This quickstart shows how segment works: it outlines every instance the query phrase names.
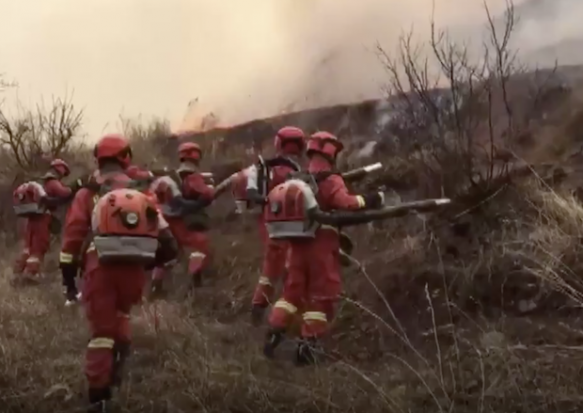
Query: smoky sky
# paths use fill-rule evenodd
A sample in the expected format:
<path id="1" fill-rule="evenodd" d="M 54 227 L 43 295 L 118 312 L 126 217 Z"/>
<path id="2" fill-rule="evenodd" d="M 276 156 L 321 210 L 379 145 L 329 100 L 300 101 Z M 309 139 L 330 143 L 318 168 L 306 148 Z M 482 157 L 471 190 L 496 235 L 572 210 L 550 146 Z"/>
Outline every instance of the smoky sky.
<path id="1" fill-rule="evenodd" d="M 377 41 L 390 51 L 399 35 L 412 27 L 419 38 L 427 35 L 432 12 L 432 0 L 55 0 L 0 0 L 0 72 L 20 83 L 18 88 L 4 93 L 5 107 L 13 111 L 16 97 L 26 106 L 54 96 L 72 95 L 76 105 L 86 108 L 85 128 L 91 140 L 103 132 L 119 129 L 119 116 L 149 118 L 153 116 L 169 119 L 176 129 L 196 124 L 198 115 L 213 111 L 226 124 L 277 114 L 282 111 L 350 101 L 379 95 L 384 73 L 372 49 Z M 583 16 L 583 1 L 553 0 L 549 12 L 531 16 L 522 22 L 516 40 L 522 49 L 528 50 L 582 34 L 583 28 L 576 16 Z M 439 25 L 479 28 L 484 22 L 483 2 L 479 0 L 436 0 L 436 20 Z M 500 13 L 504 8 L 505 0 L 489 0 L 493 13 Z M 188 102 L 196 98 L 198 102 L 185 117 Z M 515 3 L 520 6 L 529 1 L 523 0 Z"/>

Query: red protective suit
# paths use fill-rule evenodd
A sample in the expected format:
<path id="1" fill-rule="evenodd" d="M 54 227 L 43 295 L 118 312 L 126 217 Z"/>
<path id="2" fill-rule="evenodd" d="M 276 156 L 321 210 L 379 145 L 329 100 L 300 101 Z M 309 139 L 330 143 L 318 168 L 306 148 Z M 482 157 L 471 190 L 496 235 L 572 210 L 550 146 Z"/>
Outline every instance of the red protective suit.
<path id="1" fill-rule="evenodd" d="M 264 247 L 264 251 L 262 269 L 262 274 L 259 278 L 252 300 L 252 306 L 255 307 L 265 308 L 273 301 L 274 285 L 285 276 L 288 251 L 288 242 L 280 240 L 271 240 L 268 235 L 263 214 L 259 218 L 259 231 Z M 289 174 L 296 171 L 288 166 L 276 166 L 271 169 L 271 173 L 268 191 L 270 191 L 276 186 L 284 182 Z"/>
<path id="2" fill-rule="evenodd" d="M 273 332 L 285 332 L 295 313 L 302 311 L 303 321 L 301 333 L 302 337 L 308 339 L 315 339 L 326 333 L 328 321 L 334 316 L 335 305 L 342 289 L 339 258 L 339 235 L 337 229 L 329 226 L 322 226 L 317 230 L 315 238 L 290 241 L 288 272 L 281 298 L 276 302 L 270 314 L 269 321 Z M 339 210 L 356 210 L 365 207 L 364 197 L 350 194 L 341 176 L 336 174 L 328 177 L 318 183 L 317 200 L 322 211 Z M 331 163 L 320 157 L 313 157 L 309 163 L 308 170 L 313 173 L 331 170 Z"/>
<path id="3" fill-rule="evenodd" d="M 89 383 L 90 397 L 98 401 L 109 398 L 110 386 L 119 380 L 121 366 L 128 355 L 131 338 L 129 320 L 131 307 L 141 302 L 143 288 L 146 281 L 145 267 L 138 264 L 127 264 L 105 265 L 99 262 L 92 242 L 86 251 L 82 251 L 86 239 L 90 236 L 92 211 L 95 203 L 95 193 L 84 187 L 75 196 L 65 222 L 60 259 L 61 265 L 77 265 L 84 258 L 83 276 L 84 280 L 82 295 L 87 319 L 90 327 L 91 336 L 86 353 L 85 373 Z M 107 173 L 118 182 L 129 181 L 129 177 L 120 170 Z M 161 228 L 160 237 L 169 234 L 165 221 L 160 217 Z"/>
<path id="4" fill-rule="evenodd" d="M 206 229 L 201 228 L 197 229 L 189 228 L 183 217 L 165 217 L 170 227 L 172 233 L 183 250 L 189 254 L 188 267 L 188 272 L 193 278 L 195 286 L 199 286 L 202 281 L 202 275 L 204 271 L 208 266 L 210 259 L 210 254 L 209 243 Z M 181 192 L 185 199 L 194 200 L 201 200 L 211 203 L 214 196 L 214 188 L 206 184 L 204 178 L 200 173 L 191 171 L 181 173 L 182 180 L 181 185 Z M 154 269 L 152 277 L 156 288 L 161 288 L 161 282 L 171 270 L 172 264 L 170 263 L 164 267 L 158 267 Z"/>
<path id="5" fill-rule="evenodd" d="M 24 243 L 24 247 L 22 252 L 14 264 L 13 270 L 15 274 L 22 274 L 28 277 L 36 277 L 40 272 L 43 260 L 50 247 L 50 225 L 54 208 L 47 210 L 46 214 L 36 217 L 27 218 L 24 222 L 24 229 L 23 233 Z M 48 197 L 57 199 L 65 202 L 72 196 L 72 189 L 64 185 L 56 174 L 48 173 L 43 179 L 43 185 Z"/>

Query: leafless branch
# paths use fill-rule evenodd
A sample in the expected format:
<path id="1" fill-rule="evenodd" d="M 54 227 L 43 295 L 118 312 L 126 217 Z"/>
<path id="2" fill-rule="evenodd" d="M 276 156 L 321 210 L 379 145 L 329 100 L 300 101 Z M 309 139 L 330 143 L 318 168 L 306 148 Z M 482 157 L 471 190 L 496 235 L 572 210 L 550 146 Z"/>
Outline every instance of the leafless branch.
<path id="1" fill-rule="evenodd" d="M 533 113 L 525 109 L 537 106 L 544 93 L 544 85 L 537 84 L 531 92 L 531 97 L 525 104 L 524 93 L 520 100 L 514 96 L 509 86 L 512 81 L 525 73 L 525 68 L 517 62 L 516 52 L 510 49 L 510 41 L 516 21 L 512 0 L 508 0 L 502 27 L 485 4 L 487 30 L 478 59 L 470 52 L 468 44 L 454 41 L 446 30 L 438 29 L 433 18 L 428 45 L 428 56 L 422 46 L 414 44 L 412 31 L 401 36 L 395 57 L 390 56 L 377 44 L 377 53 L 388 75 L 387 96 L 392 113 L 388 130 L 402 141 L 409 143 L 409 149 L 418 154 L 411 160 L 418 163 L 419 170 L 435 182 L 434 188 L 445 189 L 446 195 L 452 196 L 472 188 L 486 193 L 492 190 L 491 184 L 503 181 L 509 170 L 509 164 L 513 159 L 499 156 L 528 124 Z M 406 147 L 404 157 L 409 158 Z"/>
<path id="2" fill-rule="evenodd" d="M 35 170 L 39 165 L 39 161 L 47 157 L 57 157 L 61 156 L 81 130 L 83 115 L 83 111 L 75 108 L 69 98 L 59 99 L 53 99 L 49 108 L 43 103 L 36 106 L 34 110 L 28 110 L 19 105 L 17 116 L 9 117 L 5 111 L 0 109 L 0 145 L 9 155 L 15 166 L 25 171 Z"/>

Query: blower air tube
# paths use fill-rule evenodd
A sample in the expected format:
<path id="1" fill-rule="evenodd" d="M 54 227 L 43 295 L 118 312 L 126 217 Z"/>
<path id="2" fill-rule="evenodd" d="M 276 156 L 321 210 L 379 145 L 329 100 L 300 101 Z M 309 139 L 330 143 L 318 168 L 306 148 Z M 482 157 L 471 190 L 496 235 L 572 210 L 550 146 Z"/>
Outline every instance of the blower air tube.
<path id="1" fill-rule="evenodd" d="M 432 211 L 450 203 L 450 199 L 444 198 L 442 199 L 433 199 L 404 203 L 394 206 L 389 206 L 374 210 L 354 211 L 355 212 L 343 211 L 326 212 L 317 208 L 310 212 L 311 218 L 322 224 L 343 227 L 364 224 L 379 220 L 404 216 L 412 212 L 427 212 Z"/>
<path id="2" fill-rule="evenodd" d="M 342 178 L 346 181 L 354 181 L 363 178 L 367 175 L 371 173 L 379 170 L 382 168 L 382 164 L 378 161 L 377 163 L 369 165 L 352 170 L 345 172 L 341 174 Z"/>
<path id="3" fill-rule="evenodd" d="M 215 188 L 214 193 L 214 199 L 218 198 L 223 192 L 229 188 L 232 182 L 235 178 L 237 176 L 237 172 L 219 183 Z"/>

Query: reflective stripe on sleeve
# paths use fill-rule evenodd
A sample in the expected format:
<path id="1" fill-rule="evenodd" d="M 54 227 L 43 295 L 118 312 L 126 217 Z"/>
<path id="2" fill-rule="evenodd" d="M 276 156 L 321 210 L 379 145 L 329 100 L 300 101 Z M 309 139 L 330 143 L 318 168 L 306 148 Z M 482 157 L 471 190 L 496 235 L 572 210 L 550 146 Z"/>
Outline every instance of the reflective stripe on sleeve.
<path id="1" fill-rule="evenodd" d="M 93 338 L 88 344 L 88 348 L 95 349 L 113 349 L 115 343 L 113 339 L 109 338 Z"/>
<path id="2" fill-rule="evenodd" d="M 303 320 L 306 321 L 316 321 L 327 322 L 327 318 L 326 314 L 322 312 L 311 311 L 309 312 L 305 312 L 303 315 Z"/>
<path id="3" fill-rule="evenodd" d="M 282 299 L 280 299 L 275 303 L 274 308 L 278 308 L 282 309 L 291 314 L 295 314 L 297 311 L 297 307 L 296 307 L 290 303 Z"/>

